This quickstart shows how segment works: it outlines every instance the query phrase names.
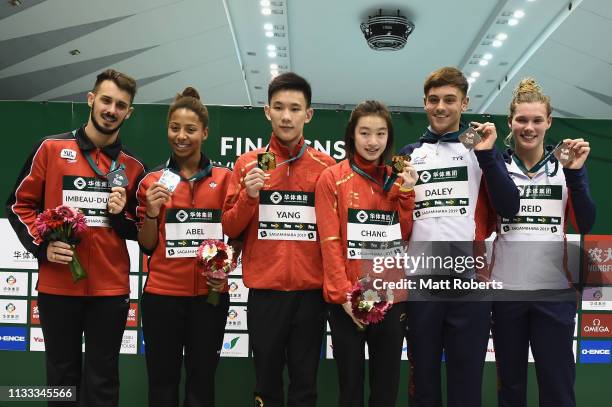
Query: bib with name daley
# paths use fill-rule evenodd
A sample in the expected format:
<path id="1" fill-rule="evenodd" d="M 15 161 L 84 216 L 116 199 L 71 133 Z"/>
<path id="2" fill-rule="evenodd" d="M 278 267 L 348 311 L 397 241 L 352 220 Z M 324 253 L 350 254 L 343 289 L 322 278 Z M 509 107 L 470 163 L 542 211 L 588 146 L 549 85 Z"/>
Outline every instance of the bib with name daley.
<path id="1" fill-rule="evenodd" d="M 437 154 L 432 151 L 421 153 L 417 153 L 413 159 L 413 164 L 418 173 L 418 179 L 415 188 L 415 208 L 413 214 L 413 220 L 437 217 L 468 217 L 470 201 L 468 161 L 470 152 L 460 144 L 456 144 L 452 147 L 460 147 L 456 154 Z"/>

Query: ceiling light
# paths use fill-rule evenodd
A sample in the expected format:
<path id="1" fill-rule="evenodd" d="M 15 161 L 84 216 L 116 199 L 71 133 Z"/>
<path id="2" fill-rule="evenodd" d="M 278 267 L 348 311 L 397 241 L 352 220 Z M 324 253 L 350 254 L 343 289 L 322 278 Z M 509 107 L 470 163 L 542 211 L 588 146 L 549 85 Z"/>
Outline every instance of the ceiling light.
<path id="1" fill-rule="evenodd" d="M 487 60 L 483 59 L 479 61 L 479 65 L 481 66 L 485 66 L 488 65 L 489 62 Z"/>
<path id="2" fill-rule="evenodd" d="M 276 46 L 272 44 L 271 44 L 267 46 L 267 50 L 270 51 L 276 51 Z"/>
<path id="3" fill-rule="evenodd" d="M 272 3 L 268 0 L 261 0 L 260 3 L 261 6 L 264 7 L 269 7 L 271 4 Z"/>
<path id="4" fill-rule="evenodd" d="M 509 26 L 513 26 L 517 25 L 519 21 L 517 19 L 513 18 L 512 18 L 508 20 L 508 24 Z"/>
<path id="5" fill-rule="evenodd" d="M 476 78 L 478 78 L 480 76 L 480 72 L 476 71 L 474 71 L 471 73 L 471 77 Z"/>
<path id="6" fill-rule="evenodd" d="M 486 53 L 483 55 L 483 59 L 487 60 L 491 60 L 493 57 L 494 56 L 490 53 Z"/>
<path id="7" fill-rule="evenodd" d="M 501 33 L 497 34 L 495 38 L 498 40 L 503 41 L 507 39 L 508 35 L 505 33 Z"/>
<path id="8" fill-rule="evenodd" d="M 75 56 L 80 54 L 81 53 L 80 50 L 76 49 L 72 49 L 74 50 L 69 51 L 70 55 Z"/>
<path id="9" fill-rule="evenodd" d="M 265 34 L 266 37 L 271 38 L 275 35 L 274 34 L 272 31 L 266 31 Z"/>
<path id="10" fill-rule="evenodd" d="M 470 78 L 467 78 L 468 83 L 472 84 L 473 83 L 476 81 L 476 78 L 472 77 L 468 77 Z"/>
<path id="11" fill-rule="evenodd" d="M 271 9 L 269 8 L 262 8 L 261 11 L 262 14 L 265 15 L 270 15 L 271 13 Z"/>
<path id="12" fill-rule="evenodd" d="M 270 64 L 270 69 L 273 70 L 277 70 L 278 68 L 278 64 Z"/>
<path id="13" fill-rule="evenodd" d="M 268 52 L 268 57 L 273 58 L 275 58 L 277 55 L 277 53 L 273 51 L 269 51 L 271 52 Z"/>
<path id="14" fill-rule="evenodd" d="M 279 72 L 278 70 L 271 70 L 270 72 L 273 77 L 278 76 Z"/>
<path id="15" fill-rule="evenodd" d="M 265 23 L 267 24 L 264 24 L 264 30 L 269 31 L 273 30 L 273 24 L 269 23 Z"/>
<path id="16" fill-rule="evenodd" d="M 517 10 L 513 13 L 513 17 L 519 19 L 524 17 L 525 16 L 525 12 L 522 10 Z"/>
<path id="17" fill-rule="evenodd" d="M 492 46 L 495 47 L 501 47 L 503 43 L 503 42 L 498 40 L 494 40 L 492 43 Z"/>

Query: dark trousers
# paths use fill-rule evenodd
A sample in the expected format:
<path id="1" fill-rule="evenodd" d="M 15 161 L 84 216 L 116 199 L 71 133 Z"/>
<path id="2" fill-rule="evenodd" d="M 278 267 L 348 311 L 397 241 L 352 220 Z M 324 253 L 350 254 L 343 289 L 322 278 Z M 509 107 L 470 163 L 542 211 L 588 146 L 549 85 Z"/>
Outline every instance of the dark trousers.
<path id="1" fill-rule="evenodd" d="M 573 349 L 573 337 L 576 309 L 576 302 L 571 301 L 559 302 L 520 302 L 496 302 L 493 306 L 493 332 L 499 383 L 498 394 L 498 406 L 503 407 L 527 407 L 527 385 L 528 351 L 530 343 L 534 357 L 539 393 L 539 407 L 576 407 L 574 388 L 575 376 L 575 363 Z"/>
<path id="2" fill-rule="evenodd" d="M 359 331 L 352 319 L 348 316 L 341 305 L 332 304 L 328 306 L 329 312 L 329 319 L 332 335 L 333 354 L 337 364 L 339 383 L 339 407 L 364 407 L 365 346 L 367 342 L 369 354 L 369 382 L 370 386 L 369 407 L 391 407 L 395 406 L 398 391 L 402 348 L 406 322 L 406 303 L 398 303 L 389 309 L 383 321 L 369 326 L 363 331 Z"/>
<path id="3" fill-rule="evenodd" d="M 452 407 L 481 407 L 481 394 L 483 370 L 489 336 L 491 312 L 491 302 L 443 301 L 408 301 L 407 306 L 407 328 L 408 352 L 411 365 L 409 391 L 410 407 L 442 407 L 441 382 L 441 357 L 444 349 L 447 375 L 447 406 Z"/>
<path id="4" fill-rule="evenodd" d="M 215 373 L 220 355 L 229 305 L 229 297 L 228 293 L 220 294 L 219 304 L 214 306 L 206 302 L 208 296 L 199 296 L 189 297 L 157 295 L 144 292 L 142 297 L 141 307 L 149 390 L 149 407 L 175 407 L 179 405 L 179 388 L 183 359 L 186 372 L 184 407 L 211 407 L 215 405 Z"/>
<path id="5" fill-rule="evenodd" d="M 284 407 L 283 371 L 286 364 L 290 380 L 287 399 L 287 407 L 314 407 L 316 403 L 317 371 L 321 354 L 324 326 L 325 307 L 321 290 L 294 291 L 286 292 L 267 290 L 251 289 L 249 293 L 247 318 L 250 344 L 253 349 L 256 379 L 254 395 L 255 406 L 276 407 Z"/>
<path id="6" fill-rule="evenodd" d="M 47 373 L 47 386 L 77 386 L 77 402 L 49 402 L 49 406 L 81 406 L 85 407 L 119 406 L 119 383 L 118 358 L 129 307 L 128 295 L 103 297 L 84 297 L 64 296 L 39 293 L 38 304 L 41 325 L 45 341 Z M 83 333 L 85 337 L 85 346 L 84 363 L 82 359 L 82 337 Z"/>

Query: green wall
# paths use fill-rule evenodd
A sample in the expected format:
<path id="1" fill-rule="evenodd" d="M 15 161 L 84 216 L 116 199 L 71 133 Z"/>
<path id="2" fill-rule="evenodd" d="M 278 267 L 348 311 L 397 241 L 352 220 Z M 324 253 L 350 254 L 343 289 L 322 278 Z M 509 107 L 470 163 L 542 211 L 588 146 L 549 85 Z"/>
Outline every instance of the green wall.
<path id="1" fill-rule="evenodd" d="M 27 155 L 36 141 L 42 137 L 76 128 L 86 121 L 89 110 L 86 104 L 56 102 L 52 103 L 24 102 L 0 102 L 0 121 L 3 125 L 2 138 L 7 145 L 1 165 L 3 175 L 0 179 L 0 190 L 6 198 Z M 612 234 L 612 215 L 605 209 L 612 157 L 612 120 L 555 119 L 548 137 L 551 144 L 559 139 L 583 137 L 591 142 L 592 151 L 588 163 L 593 196 L 598 207 L 597 224 L 592 232 L 596 234 Z M 235 161 L 237 139 L 250 138 L 254 143 L 258 137 L 266 144 L 271 130 L 260 108 L 220 107 L 209 107 L 210 116 L 209 137 L 204 146 L 207 155 L 223 164 Z M 165 126 L 167 105 L 137 105 L 134 114 L 121 131 L 123 143 L 149 166 L 154 166 L 167 158 L 169 151 L 166 140 Z M 217 372 L 218 406 L 250 406 L 253 383 L 252 359 L 222 358 Z M 40 352 L 14 352 L 0 351 L 0 385 L 39 385 L 44 383 L 44 354 Z M 612 397 L 612 365 L 577 365 L 577 406 L 608 406 Z M 146 371 L 143 356 L 121 355 L 121 406 L 144 406 L 146 402 Z M 342 138 L 349 113 L 345 111 L 316 111 L 313 121 L 305 128 L 306 139 L 331 140 L 332 155 L 340 152 L 333 148 L 334 142 Z M 427 123 L 425 114 L 420 113 L 393 114 L 397 148 L 417 140 Z M 333 406 L 337 393 L 335 362 L 324 359 L 321 364 L 319 379 L 320 406 Z M 483 406 L 496 406 L 495 388 L 496 384 L 494 363 L 486 363 Z M 478 115 L 466 115 L 466 120 L 493 120 L 501 131 L 497 147 L 502 147 L 501 141 L 507 132 L 506 117 L 496 116 L 488 119 Z M 408 365 L 403 363 L 402 378 L 398 406 L 406 406 Z M 530 405 L 537 406 L 537 390 L 534 367 L 530 364 Z M 222 136 L 226 145 L 232 145 L 225 156 L 221 156 Z M 20 406 L 41 405 L 36 403 L 19 403 Z"/>

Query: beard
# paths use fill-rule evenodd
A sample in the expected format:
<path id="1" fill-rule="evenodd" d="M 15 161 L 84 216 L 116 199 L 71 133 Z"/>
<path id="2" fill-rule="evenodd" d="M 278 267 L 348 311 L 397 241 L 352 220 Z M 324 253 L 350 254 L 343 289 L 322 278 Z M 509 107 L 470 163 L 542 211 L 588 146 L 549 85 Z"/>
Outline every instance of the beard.
<path id="1" fill-rule="evenodd" d="M 107 128 L 101 125 L 96 119 L 94 114 L 95 110 L 95 101 L 92 105 L 90 112 L 90 117 L 93 125 L 96 130 L 105 135 L 112 135 L 116 133 L 124 123 L 124 120 L 119 121 L 115 127 L 111 128 Z M 112 117 L 112 118 L 116 119 L 116 116 L 112 116 L 108 115 L 108 117 Z"/>

